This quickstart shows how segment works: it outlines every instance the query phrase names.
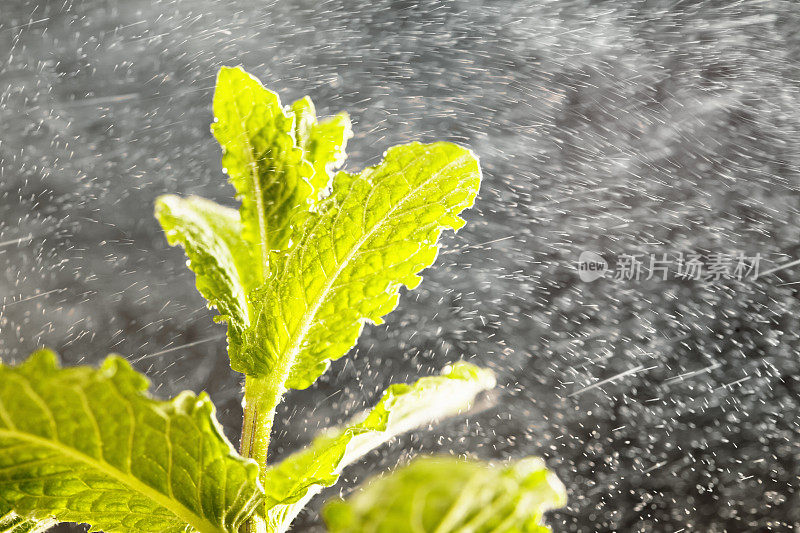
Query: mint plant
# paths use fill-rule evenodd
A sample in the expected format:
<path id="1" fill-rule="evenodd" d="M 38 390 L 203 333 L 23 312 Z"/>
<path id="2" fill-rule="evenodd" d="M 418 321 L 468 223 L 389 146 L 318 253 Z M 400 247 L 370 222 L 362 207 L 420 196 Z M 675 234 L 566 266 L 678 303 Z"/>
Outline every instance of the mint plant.
<path id="1" fill-rule="evenodd" d="M 337 482 L 342 469 L 398 434 L 468 410 L 478 394 L 496 385 L 492 372 L 463 361 L 409 385 L 392 385 L 372 410 L 318 436 L 310 445 L 276 464 L 266 463 L 276 407 L 288 389 L 306 389 L 336 360 L 351 350 L 365 322 L 378 324 L 397 305 L 400 287 L 416 288 L 420 272 L 434 263 L 442 230 L 462 227 L 461 212 L 473 204 L 481 179 L 478 161 L 469 150 L 450 143 L 408 144 L 388 149 L 381 163 L 356 174 L 340 171 L 352 126 L 346 113 L 320 121 L 308 96 L 284 108 L 277 96 L 240 68 L 222 68 L 215 91 L 213 132 L 223 149 L 223 166 L 241 204 L 238 211 L 199 197 L 160 196 L 155 213 L 170 244 L 183 246 L 199 291 L 219 314 L 214 319 L 227 324 L 228 353 L 232 369 L 244 374 L 244 417 L 238 453 L 222 433 L 208 395 L 186 392 L 163 402 L 148 396 L 149 381 L 118 356 L 110 355 L 98 369 L 86 367 L 61 368 L 53 351 L 39 350 L 19 366 L 0 365 L 0 533 L 44 531 L 59 521 L 86 522 L 106 532 L 284 532 L 315 494 Z M 373 483 L 349 501 L 331 504 L 324 513 L 331 531 L 476 531 L 543 531 L 541 513 L 564 502 L 563 487 L 537 458 L 499 466 L 450 458 L 421 460 Z"/>

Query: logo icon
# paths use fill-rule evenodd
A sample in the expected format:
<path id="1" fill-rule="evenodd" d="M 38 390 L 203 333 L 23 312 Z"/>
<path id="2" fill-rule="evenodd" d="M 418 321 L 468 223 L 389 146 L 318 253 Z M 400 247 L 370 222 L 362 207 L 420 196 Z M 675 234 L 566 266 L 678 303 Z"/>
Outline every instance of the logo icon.
<path id="1" fill-rule="evenodd" d="M 590 251 L 583 251 L 580 255 L 578 261 L 578 273 L 581 280 L 585 282 L 590 282 L 603 277 L 608 269 L 608 263 L 600 254 Z"/>

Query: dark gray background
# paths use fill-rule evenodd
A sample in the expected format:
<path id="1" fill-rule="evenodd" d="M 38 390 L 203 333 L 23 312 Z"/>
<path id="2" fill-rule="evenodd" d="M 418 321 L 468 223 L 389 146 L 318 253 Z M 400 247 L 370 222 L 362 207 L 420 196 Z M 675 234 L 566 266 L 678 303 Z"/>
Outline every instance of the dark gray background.
<path id="1" fill-rule="evenodd" d="M 486 180 L 466 228 L 447 242 L 434 268 L 381 327 L 367 327 L 353 354 L 339 361 L 313 389 L 290 394 L 280 412 L 273 456 L 282 456 L 309 440 L 313 432 L 374 401 L 386 385 L 436 371 L 450 361 L 464 357 L 497 370 L 503 389 L 496 405 L 479 415 L 407 436 L 346 471 L 344 489 L 419 452 L 468 453 L 485 459 L 541 454 L 569 488 L 569 506 L 548 518 L 555 531 L 782 531 L 800 523 L 798 417 L 798 268 L 789 268 L 754 281 L 579 281 L 573 268 L 581 250 L 600 251 L 611 262 L 622 253 L 762 253 L 762 270 L 800 258 L 800 97 L 800 7 L 793 1 L 492 2 L 163 0 L 1 1 L 0 22 L 0 357 L 16 362 L 40 344 L 58 349 L 66 364 L 97 363 L 108 351 L 120 352 L 149 374 L 161 398 L 186 388 L 210 391 L 230 438 L 238 440 L 241 376 L 229 370 L 221 326 L 213 324 L 179 250 L 168 248 L 152 214 L 153 198 L 166 192 L 201 194 L 229 204 L 232 191 L 220 172 L 220 152 L 208 130 L 214 76 L 221 65 L 242 64 L 287 101 L 310 93 L 322 115 L 347 109 L 355 121 L 348 170 L 375 163 L 388 146 L 412 140 L 450 140 L 468 145 L 480 155 Z M 294 530 L 317 529 L 316 511 L 303 516 Z"/>

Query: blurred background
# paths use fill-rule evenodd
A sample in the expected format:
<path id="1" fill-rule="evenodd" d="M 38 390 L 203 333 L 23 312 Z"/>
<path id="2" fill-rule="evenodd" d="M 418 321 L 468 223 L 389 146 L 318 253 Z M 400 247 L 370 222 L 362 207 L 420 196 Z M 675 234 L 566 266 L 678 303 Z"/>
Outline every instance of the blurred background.
<path id="1" fill-rule="evenodd" d="M 367 327 L 356 348 L 309 390 L 290 393 L 279 413 L 272 457 L 281 458 L 308 441 L 314 433 L 375 402 L 386 385 L 423 376 L 461 358 L 495 369 L 503 386 L 495 405 L 478 414 L 407 435 L 345 471 L 343 487 L 326 491 L 297 523 L 294 531 L 321 531 L 316 512 L 323 500 L 349 491 L 371 474 L 424 452 L 468 454 L 488 460 L 541 454 L 569 488 L 569 505 L 548 517 L 554 531 L 787 531 L 800 525 L 800 390 L 798 330 L 800 267 L 788 265 L 800 257 L 800 6 L 792 0 L 736 1 L 475 1 L 57 0 L 3 0 L 0 4 L 0 358 L 14 363 L 42 344 L 59 350 L 66 364 L 97 363 L 109 352 L 119 352 L 152 378 L 154 395 L 164 398 L 184 389 L 209 391 L 230 439 L 238 443 L 242 376 L 228 369 L 223 326 L 213 324 L 180 249 L 169 248 L 152 214 L 153 199 L 162 193 L 199 194 L 233 206 L 209 126 L 212 89 L 219 66 L 241 64 L 289 102 L 308 93 L 323 116 L 347 110 L 355 123 L 346 169 L 354 171 L 379 161 L 384 149 L 401 142 L 447 140 L 467 145 L 480 156 L 486 180 L 464 230 L 447 236 L 437 263 L 380 327 Z M 759 279 L 614 279 L 614 263 L 623 254 L 761 254 Z M 579 254 L 590 249 L 611 263 L 607 277 L 586 283 L 575 272 Z M 59 531 L 81 531 L 83 526 L 60 526 Z"/>

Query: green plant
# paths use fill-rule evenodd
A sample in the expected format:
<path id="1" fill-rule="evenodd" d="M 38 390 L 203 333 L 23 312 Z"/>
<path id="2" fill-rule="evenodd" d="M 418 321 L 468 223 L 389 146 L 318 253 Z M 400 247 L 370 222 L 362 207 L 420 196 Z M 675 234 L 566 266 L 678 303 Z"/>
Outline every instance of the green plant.
<path id="1" fill-rule="evenodd" d="M 357 531 L 392 533 L 401 531 L 462 532 L 518 532 L 543 533 L 551 530 L 540 523 L 544 512 L 564 503 L 563 487 L 540 459 L 532 457 L 522 459 L 499 468 L 479 461 L 466 461 L 451 457 L 422 457 L 387 476 L 382 476 L 367 484 L 363 491 L 354 495 L 346 502 L 334 501 L 325 507 L 323 514 L 330 533 L 345 533 Z"/>
<path id="2" fill-rule="evenodd" d="M 171 245 L 183 245 L 200 292 L 219 313 L 216 320 L 226 322 L 231 368 L 244 374 L 244 417 L 239 454 L 222 434 L 208 395 L 185 392 L 166 402 L 147 396 L 148 381 L 121 358 L 110 355 L 98 370 L 87 367 L 60 368 L 53 352 L 41 349 L 19 366 L 0 365 L 0 531 L 43 531 L 57 521 L 87 522 L 104 531 L 182 532 L 284 532 L 313 495 L 336 482 L 342 469 L 399 433 L 467 410 L 478 393 L 494 386 L 494 374 L 464 361 L 455 363 L 437 376 L 423 378 L 411 385 L 391 385 L 373 410 L 317 437 L 311 445 L 275 465 L 267 465 L 267 453 L 276 407 L 287 390 L 306 388 L 353 346 L 365 322 L 377 323 L 396 306 L 401 284 L 412 290 L 421 281 L 418 273 L 435 262 L 441 230 L 463 226 L 459 213 L 473 203 L 481 180 L 477 159 L 466 149 L 449 143 L 409 144 L 389 149 L 381 163 L 356 174 L 338 172 L 331 182 L 329 173 L 342 165 L 351 127 L 346 113 L 318 122 L 311 99 L 305 98 L 284 109 L 278 97 L 238 67 L 220 70 L 213 107 L 216 120 L 211 129 L 223 148 L 223 165 L 241 203 L 238 211 L 199 197 L 163 196 L 156 201 L 156 214 Z M 408 531 L 419 517 L 426 531 L 538 531 L 542 510 L 562 504 L 564 488 L 532 458 L 504 468 L 446 458 L 417 463 L 372 485 L 350 503 L 335 503 L 327 513 L 333 531 Z M 423 492 L 412 480 L 442 484 L 436 491 Z M 394 502 L 387 501 L 381 483 L 396 492 Z M 475 486 L 468 497 L 459 496 L 462 488 Z M 402 494 L 417 504 L 403 508 Z M 446 520 L 428 529 L 441 513 Z M 392 510 L 383 516 L 374 506 Z"/>

